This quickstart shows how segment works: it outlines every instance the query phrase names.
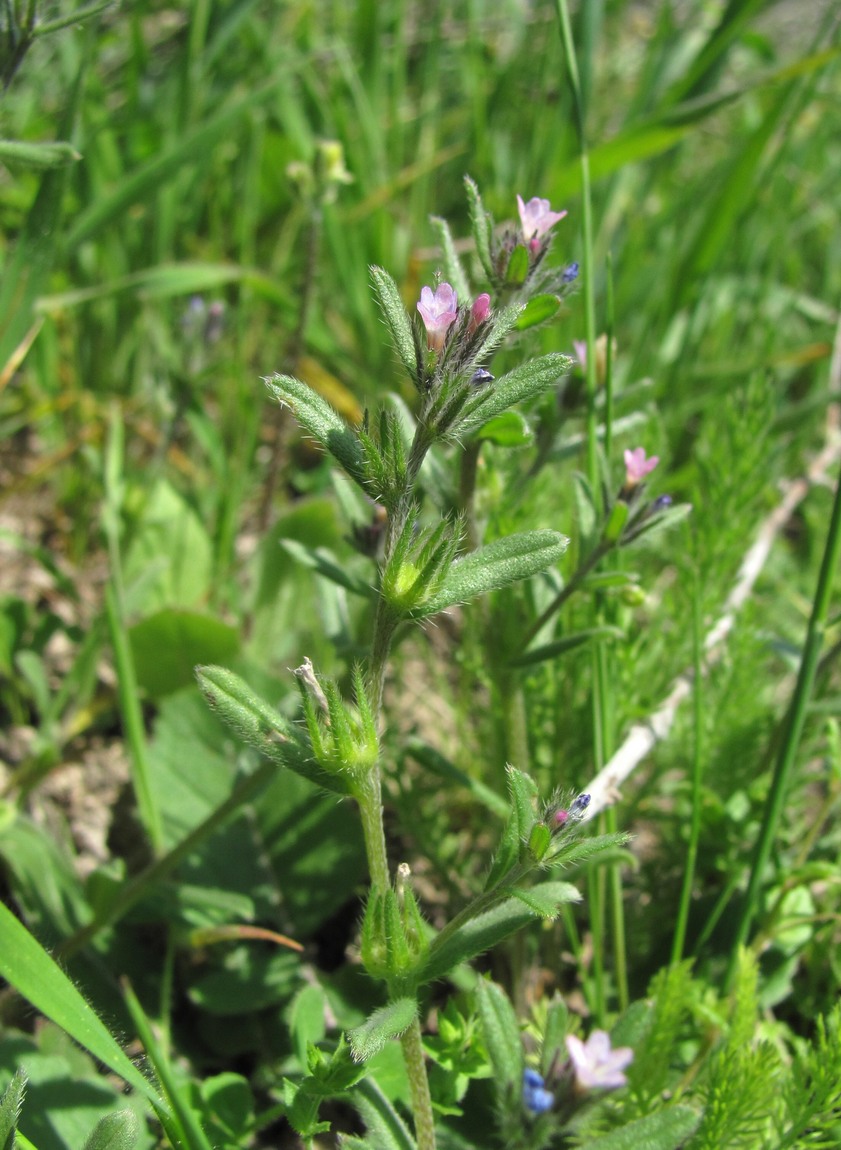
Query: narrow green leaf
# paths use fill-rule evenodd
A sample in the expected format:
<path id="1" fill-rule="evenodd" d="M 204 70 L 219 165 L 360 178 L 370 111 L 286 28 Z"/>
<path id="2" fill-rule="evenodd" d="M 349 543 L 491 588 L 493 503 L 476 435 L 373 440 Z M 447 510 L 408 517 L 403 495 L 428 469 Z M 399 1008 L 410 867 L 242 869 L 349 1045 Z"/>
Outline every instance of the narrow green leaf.
<path id="1" fill-rule="evenodd" d="M 362 1150 L 417 1150 L 417 1145 L 405 1123 L 376 1081 L 369 1076 L 364 1079 L 355 1086 L 352 1092 L 353 1104 L 362 1117 L 366 1127 L 366 1135 L 364 1139 L 356 1139 L 342 1138 L 342 1145 L 350 1148 L 355 1146 Z"/>
<path id="2" fill-rule="evenodd" d="M 408 374 L 414 382 L 418 379 L 419 366 L 416 351 L 416 347 L 411 325 L 397 287 L 391 276 L 380 267 L 372 266 L 370 270 L 375 289 L 395 348 Z"/>
<path id="3" fill-rule="evenodd" d="M 530 577 L 557 562 L 567 548 L 568 539 L 555 531 L 545 530 L 515 534 L 496 541 L 454 562 L 437 592 L 417 610 L 415 618 L 427 617 L 456 604 L 466 602 L 478 596 Z"/>
<path id="4" fill-rule="evenodd" d="M 329 774 L 309 755 L 299 740 L 297 731 L 269 703 L 262 699 L 236 674 L 221 667 L 206 666 L 195 669 L 199 686 L 212 708 L 218 711 L 221 718 L 238 733 L 243 740 L 260 751 L 269 758 L 305 777 L 324 789 L 341 794 L 349 794 L 346 776 Z"/>
<path id="5" fill-rule="evenodd" d="M 417 1016 L 417 1003 L 414 998 L 404 997 L 395 1000 L 376 1011 L 361 1025 L 348 1032 L 347 1036 L 354 1060 L 358 1062 L 366 1062 L 387 1045 L 389 1041 L 400 1036 L 410 1026 Z"/>
<path id="6" fill-rule="evenodd" d="M 352 574 L 346 567 L 341 565 L 331 551 L 326 547 L 310 548 L 295 540 L 282 538 L 279 545 L 298 562 L 323 577 L 355 594 L 368 599 L 376 598 L 376 591 L 372 585 Z"/>
<path id="7" fill-rule="evenodd" d="M 463 303 L 472 297 L 469 283 L 457 253 L 447 221 L 439 217 L 431 217 L 431 224 L 438 234 L 443 253 L 445 278 L 455 290 L 459 301 Z"/>
<path id="8" fill-rule="evenodd" d="M 39 1011 L 68 1033 L 75 1041 L 160 1109 L 163 1104 L 156 1090 L 139 1071 L 76 988 L 47 952 L 5 906 L 0 902 L 0 975 Z"/>
<path id="9" fill-rule="evenodd" d="M 122 1110 L 102 1117 L 85 1143 L 84 1150 L 132 1150 L 139 1134 L 139 1124 L 136 1116 L 132 1110 Z"/>
<path id="10" fill-rule="evenodd" d="M 503 376 L 488 388 L 467 411 L 458 424 L 458 436 L 469 435 L 495 416 L 520 403 L 525 402 L 547 391 L 559 381 L 562 376 L 570 371 L 574 361 L 569 357 L 556 352 L 525 363 Z"/>
<path id="11" fill-rule="evenodd" d="M 602 626 L 582 630 L 566 636 L 558 640 L 531 650 L 511 662 L 511 666 L 520 667 L 535 665 L 556 658 L 586 643 L 597 642 L 610 639 L 621 641 L 625 639 L 625 634 L 620 628 L 612 626 Z"/>
<path id="12" fill-rule="evenodd" d="M 535 819 L 534 810 L 534 802 L 537 792 L 537 786 L 530 776 L 509 765 L 507 769 L 507 781 L 512 807 L 512 814 L 517 830 L 518 839 L 522 842 L 527 841 L 533 823 Z"/>
<path id="13" fill-rule="evenodd" d="M 0 1101 L 0 1150 L 15 1150 L 16 1127 L 19 1117 L 27 1082 L 25 1073 L 21 1070 L 17 1070 L 13 1076 Z"/>
<path id="14" fill-rule="evenodd" d="M 154 1069 L 172 1109 L 172 1121 L 179 1130 L 183 1144 L 183 1150 L 212 1150 L 210 1143 L 200 1126 L 198 1117 L 190 1104 L 188 1093 L 189 1085 L 176 1071 L 171 1061 L 156 1037 L 147 1017 L 131 987 L 126 986 L 124 991 L 125 1001 L 140 1040 L 148 1058 Z"/>
<path id="15" fill-rule="evenodd" d="M 476 989 L 477 1004 L 485 1039 L 485 1043 L 493 1070 L 497 1090 L 504 1100 L 508 1092 L 520 1089 L 524 1067 L 524 1056 L 519 1024 L 513 1006 L 504 991 L 494 983 L 481 978 Z"/>
<path id="16" fill-rule="evenodd" d="M 364 452 L 358 437 L 333 408 L 306 384 L 292 377 L 275 374 L 264 379 L 268 388 L 281 405 L 289 407 L 302 427 L 328 450 L 345 469 L 349 475 L 364 487 Z"/>
<path id="17" fill-rule="evenodd" d="M 569 902 L 580 900 L 580 894 L 572 884 L 553 884 L 541 884 L 532 888 L 512 888 L 510 892 L 512 897 L 519 900 L 541 918 L 548 921 L 554 920 L 558 915 L 561 901 Z M 568 897 L 559 901 L 558 885 L 567 888 Z"/>
<path id="18" fill-rule="evenodd" d="M 520 285 L 525 281 L 529 268 L 529 258 L 527 250 L 522 244 L 518 244 L 511 253 L 506 271 L 506 280 L 508 284 L 515 285 Z"/>
<path id="19" fill-rule="evenodd" d="M 559 312 L 561 305 L 561 301 L 557 296 L 550 294 L 542 294 L 534 297 L 528 301 L 525 308 L 518 318 L 516 325 L 517 330 L 525 330 L 551 320 Z"/>
<path id="20" fill-rule="evenodd" d="M 465 177 L 465 184 L 474 240 L 477 254 L 488 279 L 493 280 L 494 276 L 494 271 L 491 253 L 492 224 L 482 202 L 477 185 L 470 177 Z"/>
<path id="21" fill-rule="evenodd" d="M 17 163 L 25 166 L 44 169 L 62 167 L 79 161 L 82 157 L 71 144 L 65 142 L 31 143 L 9 140 L 0 140 L 0 163 Z"/>
<path id="22" fill-rule="evenodd" d="M 422 985 L 444 976 L 455 967 L 487 951 L 504 939 L 538 917 L 532 909 L 516 898 L 506 898 L 488 911 L 470 920 L 448 937 L 437 947 L 434 941 L 430 948 L 428 960 L 417 976 L 417 984 Z M 537 898 L 555 897 L 559 906 L 563 903 L 580 900 L 580 894 L 573 885 L 563 882 L 547 882 L 539 884 L 533 890 L 542 892 Z"/>
<path id="23" fill-rule="evenodd" d="M 632 1122 L 601 1137 L 588 1142 L 586 1150 L 678 1150 L 696 1129 L 702 1116 L 687 1106 L 672 1106 Z"/>
<path id="24" fill-rule="evenodd" d="M 170 178 L 184 171 L 188 165 L 198 160 L 207 160 L 215 144 L 230 138 L 235 125 L 260 103 L 269 97 L 286 81 L 283 76 L 275 76 L 264 85 L 254 88 L 243 98 L 236 102 L 223 106 L 211 116 L 203 119 L 195 129 L 185 135 L 177 136 L 174 145 L 166 150 L 156 152 L 151 160 L 128 173 L 108 194 L 95 198 L 88 208 L 79 213 L 65 238 L 65 248 L 69 251 L 122 217 L 127 209 L 149 197 L 157 194 Z"/>

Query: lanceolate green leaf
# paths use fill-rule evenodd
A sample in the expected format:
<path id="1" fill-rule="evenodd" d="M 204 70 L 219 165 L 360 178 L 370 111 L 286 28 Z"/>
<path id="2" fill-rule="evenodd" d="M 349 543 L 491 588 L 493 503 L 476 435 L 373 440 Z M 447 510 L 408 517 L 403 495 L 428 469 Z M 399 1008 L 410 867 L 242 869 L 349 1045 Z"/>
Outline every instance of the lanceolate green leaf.
<path id="1" fill-rule="evenodd" d="M 406 370 L 413 380 L 417 379 L 418 367 L 415 342 L 410 322 L 395 282 L 382 268 L 373 265 L 370 270 L 376 292 L 395 347 Z"/>
<path id="2" fill-rule="evenodd" d="M 265 380 L 270 391 L 281 404 L 290 408 L 299 424 L 336 458 L 352 478 L 363 484 L 364 453 L 358 437 L 333 408 L 306 384 L 290 376 L 275 374 Z"/>
<path id="3" fill-rule="evenodd" d="M 159 1111 L 164 1105 L 155 1089 L 140 1072 L 77 989 L 52 958 L 9 910 L 0 902 L 0 974 L 23 997 L 111 1070 L 148 1099 Z"/>
<path id="4" fill-rule="evenodd" d="M 569 540 L 557 532 L 545 530 L 511 535 L 467 555 L 452 565 L 441 588 L 419 608 L 416 618 L 427 617 L 455 604 L 466 602 L 478 596 L 534 575 L 555 563 L 564 554 Z"/>
<path id="5" fill-rule="evenodd" d="M 432 217 L 431 222 L 438 234 L 443 253 L 444 260 L 445 278 L 455 290 L 460 303 L 465 303 L 470 297 L 470 286 L 458 256 L 452 236 L 447 221 L 439 217 Z"/>
<path id="6" fill-rule="evenodd" d="M 26 1076 L 18 1069 L 7 1087 L 0 1102 L 0 1150 L 14 1150 L 15 1143 L 16 1127 L 26 1087 Z"/>
<path id="7" fill-rule="evenodd" d="M 500 378 L 480 396 L 458 425 L 458 436 L 468 436 L 493 417 L 548 390 L 565 374 L 571 370 L 574 360 L 557 352 L 525 363 Z"/>
<path id="8" fill-rule="evenodd" d="M 345 776 L 331 774 L 323 770 L 307 752 L 298 739 L 297 733 L 275 708 L 257 695 L 239 675 L 220 667 L 206 666 L 195 669 L 200 688 L 210 704 L 225 722 L 230 726 L 249 744 L 255 747 L 268 757 L 309 779 L 324 789 L 348 795 Z"/>
<path id="9" fill-rule="evenodd" d="M 129 1110 L 121 1110 L 103 1117 L 96 1125 L 92 1133 L 85 1143 L 84 1150 L 133 1150 L 139 1130 L 136 1114 Z"/>
<path id="10" fill-rule="evenodd" d="M 646 1116 L 587 1143 L 588 1150 L 642 1150 L 675 1150 L 683 1145 L 699 1124 L 701 1115 L 687 1106 L 674 1106 Z"/>
<path id="11" fill-rule="evenodd" d="M 417 1014 L 417 1003 L 414 998 L 404 997 L 395 1000 L 373 1013 L 365 1022 L 348 1033 L 348 1038 L 354 1061 L 367 1061 L 382 1049 L 389 1041 L 400 1036 L 413 1022 Z"/>
<path id="12" fill-rule="evenodd" d="M 504 991 L 499 986 L 483 979 L 477 985 L 477 1003 L 487 1048 L 498 1090 L 502 1087 L 512 1088 L 519 1085 L 522 1079 L 524 1065 L 523 1048 L 517 1016 L 511 1003 Z"/>
<path id="13" fill-rule="evenodd" d="M 417 981 L 420 985 L 444 976 L 456 966 L 475 957 L 496 945 L 503 939 L 539 917 L 532 909 L 515 897 L 503 900 L 490 910 L 470 920 L 448 937 L 437 947 L 433 941 L 427 962 L 418 974 Z M 533 888 L 534 896 L 543 902 L 550 897 L 556 899 L 556 910 L 565 902 L 579 901 L 581 896 L 575 887 L 566 882 L 545 882 Z"/>

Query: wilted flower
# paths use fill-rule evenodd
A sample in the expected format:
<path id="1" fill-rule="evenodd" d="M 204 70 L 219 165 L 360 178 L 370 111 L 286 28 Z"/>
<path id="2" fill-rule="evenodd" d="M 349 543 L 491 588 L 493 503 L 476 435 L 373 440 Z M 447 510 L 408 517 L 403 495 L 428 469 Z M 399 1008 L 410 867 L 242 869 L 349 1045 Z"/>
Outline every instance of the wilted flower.
<path id="1" fill-rule="evenodd" d="M 428 346 L 431 350 L 440 351 L 443 346 L 447 331 L 456 319 L 458 306 L 456 291 L 447 283 L 440 283 L 434 292 L 430 287 L 424 287 L 421 292 L 421 297 L 417 306 L 427 332 Z"/>
<path id="2" fill-rule="evenodd" d="M 583 1091 L 599 1088 L 612 1089 L 626 1085 L 627 1081 L 623 1071 L 633 1061 L 634 1053 L 628 1046 L 612 1050 L 609 1035 L 604 1030 L 595 1030 L 585 1043 L 573 1035 L 566 1036 L 565 1042 L 573 1065 L 577 1088 Z"/>
<path id="3" fill-rule="evenodd" d="M 477 329 L 488 317 L 490 313 L 490 297 L 488 293 L 482 293 L 476 299 L 472 305 L 468 327 L 468 334 L 472 335 Z"/>
<path id="4" fill-rule="evenodd" d="M 624 453 L 624 459 L 626 471 L 626 487 L 632 488 L 641 482 L 657 465 L 660 457 L 654 456 L 647 458 L 644 447 L 638 447 L 632 450 L 626 449 Z"/>
<path id="5" fill-rule="evenodd" d="M 533 253 L 540 247 L 540 241 L 554 226 L 558 222 L 566 216 L 567 211 L 557 212 L 552 211 L 548 200 L 535 197 L 526 203 L 517 195 L 518 208 L 524 239 Z"/>
<path id="6" fill-rule="evenodd" d="M 554 1096 L 550 1091 L 546 1090 L 543 1077 L 535 1069 L 527 1068 L 523 1075 L 523 1102 L 526 1109 L 536 1114 L 544 1113 L 551 1109 L 555 1101 Z"/>

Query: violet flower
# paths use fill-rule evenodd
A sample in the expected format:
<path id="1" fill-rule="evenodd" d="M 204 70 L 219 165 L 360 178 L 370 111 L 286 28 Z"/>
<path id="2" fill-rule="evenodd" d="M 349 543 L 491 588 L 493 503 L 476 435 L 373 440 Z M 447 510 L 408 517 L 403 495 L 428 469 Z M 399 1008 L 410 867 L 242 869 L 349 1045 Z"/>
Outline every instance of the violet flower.
<path id="1" fill-rule="evenodd" d="M 600 1088 L 611 1089 L 626 1085 L 627 1081 L 623 1071 L 633 1060 L 634 1052 L 629 1046 L 612 1049 L 609 1035 L 604 1030 L 595 1030 L 584 1043 L 575 1035 L 567 1035 L 565 1041 L 573 1066 L 577 1088 L 581 1091 Z"/>
<path id="2" fill-rule="evenodd" d="M 447 332 L 456 319 L 458 306 L 456 291 L 447 283 L 440 283 L 434 291 L 429 287 L 423 287 L 417 306 L 427 332 L 428 347 L 436 352 L 442 349 Z"/>
<path id="3" fill-rule="evenodd" d="M 624 459 L 626 471 L 626 487 L 631 488 L 637 485 L 656 467 L 660 457 L 654 456 L 646 458 L 645 448 L 639 447 L 632 450 L 626 449 L 624 453 Z"/>
<path id="4" fill-rule="evenodd" d="M 525 203 L 518 193 L 517 198 L 518 208 L 522 229 L 523 237 L 530 250 L 535 253 L 539 248 L 541 240 L 550 232 L 554 225 L 567 215 L 566 211 L 556 212 L 552 211 L 548 200 L 535 197 Z"/>

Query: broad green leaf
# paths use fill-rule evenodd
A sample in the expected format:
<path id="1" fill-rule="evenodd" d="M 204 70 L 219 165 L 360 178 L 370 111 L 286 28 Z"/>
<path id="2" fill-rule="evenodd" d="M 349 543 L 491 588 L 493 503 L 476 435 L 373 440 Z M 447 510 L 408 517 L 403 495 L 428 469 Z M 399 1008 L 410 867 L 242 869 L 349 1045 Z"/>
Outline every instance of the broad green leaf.
<path id="1" fill-rule="evenodd" d="M 488 387 L 482 395 L 474 402 L 458 425 L 458 436 L 469 435 L 495 416 L 550 389 L 572 368 L 573 361 L 570 357 L 554 353 L 525 363 L 503 376 Z"/>
<path id="2" fill-rule="evenodd" d="M 496 541 L 457 560 L 452 565 L 438 591 L 417 609 L 416 618 L 427 617 L 456 604 L 464 603 L 480 595 L 505 587 L 514 582 L 528 578 L 554 564 L 564 554 L 569 540 L 557 532 L 545 530 L 515 534 Z"/>
<path id="3" fill-rule="evenodd" d="M 45 169 L 61 167 L 81 160 L 82 156 L 72 145 L 66 142 L 42 143 L 32 143 L 9 140 L 0 140 L 0 163 L 16 163 L 24 166 Z"/>
<path id="4" fill-rule="evenodd" d="M 419 367 L 414 336 L 411 325 L 397 287 L 393 279 L 380 267 L 372 266 L 370 270 L 383 315 L 392 338 L 392 342 L 408 374 L 413 381 L 417 380 Z"/>
<path id="5" fill-rule="evenodd" d="M 417 1016 L 417 1003 L 414 998 L 404 997 L 395 1000 L 374 1012 L 362 1025 L 348 1032 L 347 1036 L 354 1060 L 358 1062 L 366 1062 L 383 1048 L 389 1041 L 400 1036 L 414 1021 Z"/>
<path id="6" fill-rule="evenodd" d="M 254 1117 L 254 1097 L 247 1078 L 232 1072 L 223 1072 L 201 1081 L 200 1094 L 213 1122 L 222 1128 L 226 1137 L 236 1145 L 247 1144 L 248 1129 Z"/>
<path id="7" fill-rule="evenodd" d="M 561 305 L 561 301 L 557 296 L 550 294 L 541 294 L 530 299 L 517 321 L 516 326 L 517 330 L 525 330 L 551 320 L 559 312 Z"/>
<path id="8" fill-rule="evenodd" d="M 533 911 L 516 898 L 507 898 L 488 911 L 470 920 L 446 939 L 439 947 L 432 943 L 428 960 L 417 976 L 418 986 L 444 976 L 456 966 L 473 958 L 497 945 L 503 939 L 538 918 Z M 575 887 L 565 882 L 549 882 L 538 884 L 534 889 L 540 892 L 539 899 L 555 897 L 558 909 L 565 902 L 579 901 L 581 896 Z"/>
<path id="9" fill-rule="evenodd" d="M 509 1092 L 520 1090 L 524 1066 L 524 1057 L 520 1027 L 513 1006 L 501 987 L 485 979 L 480 979 L 476 988 L 476 998 L 487 1050 L 493 1070 L 497 1093 L 503 1101 L 510 1101 Z"/>
<path id="10" fill-rule="evenodd" d="M 154 700 L 193 684 L 195 666 L 199 664 L 225 662 L 234 659 L 239 649 L 239 634 L 236 629 L 211 616 L 167 607 L 127 630 L 138 683 Z"/>
<path id="11" fill-rule="evenodd" d="M 646 1116 L 587 1143 L 587 1150 L 676 1150 L 684 1145 L 700 1123 L 701 1115 L 687 1106 L 672 1106 Z"/>
<path id="12" fill-rule="evenodd" d="M 194 608 L 206 599 L 212 574 L 213 547 L 207 527 L 187 500 L 168 481 L 160 480 L 151 489 L 125 557 L 123 575 L 126 588 L 126 611 L 133 614 L 146 614 L 169 607 Z"/>
<path id="13" fill-rule="evenodd" d="M 141 1074 L 70 980 L 27 930 L 4 905 L 0 903 L 0 972 L 10 985 L 38 1010 L 64 1030 L 80 1045 L 160 1109 L 163 1104 L 152 1084 Z"/>
<path id="14" fill-rule="evenodd" d="M 297 733 L 275 708 L 257 695 L 239 675 L 220 667 L 206 666 L 195 669 L 201 692 L 224 721 L 235 730 L 246 743 L 255 747 L 268 757 L 309 779 L 321 787 L 342 794 L 350 793 L 345 776 L 331 774 L 323 770 L 298 742 Z"/>
<path id="15" fill-rule="evenodd" d="M 364 452 L 358 437 L 332 407 L 307 385 L 296 378 L 277 374 L 264 378 L 270 392 L 282 405 L 288 407 L 304 430 L 313 436 L 344 467 L 348 474 L 364 487 Z"/>
<path id="16" fill-rule="evenodd" d="M 14 1150 L 15 1142 L 16 1128 L 26 1088 L 26 1075 L 21 1070 L 17 1070 L 6 1089 L 0 1102 L 0 1150 Z"/>
<path id="17" fill-rule="evenodd" d="M 84 1146 L 84 1150 L 132 1150 L 136 1143 L 139 1131 L 139 1124 L 136 1116 L 132 1110 L 121 1110 L 100 1119 Z"/>
<path id="18" fill-rule="evenodd" d="M 508 411 L 491 419 L 480 428 L 476 434 L 477 439 L 491 442 L 499 446 L 510 447 L 528 446 L 533 440 L 533 435 L 524 417 L 517 411 Z"/>

